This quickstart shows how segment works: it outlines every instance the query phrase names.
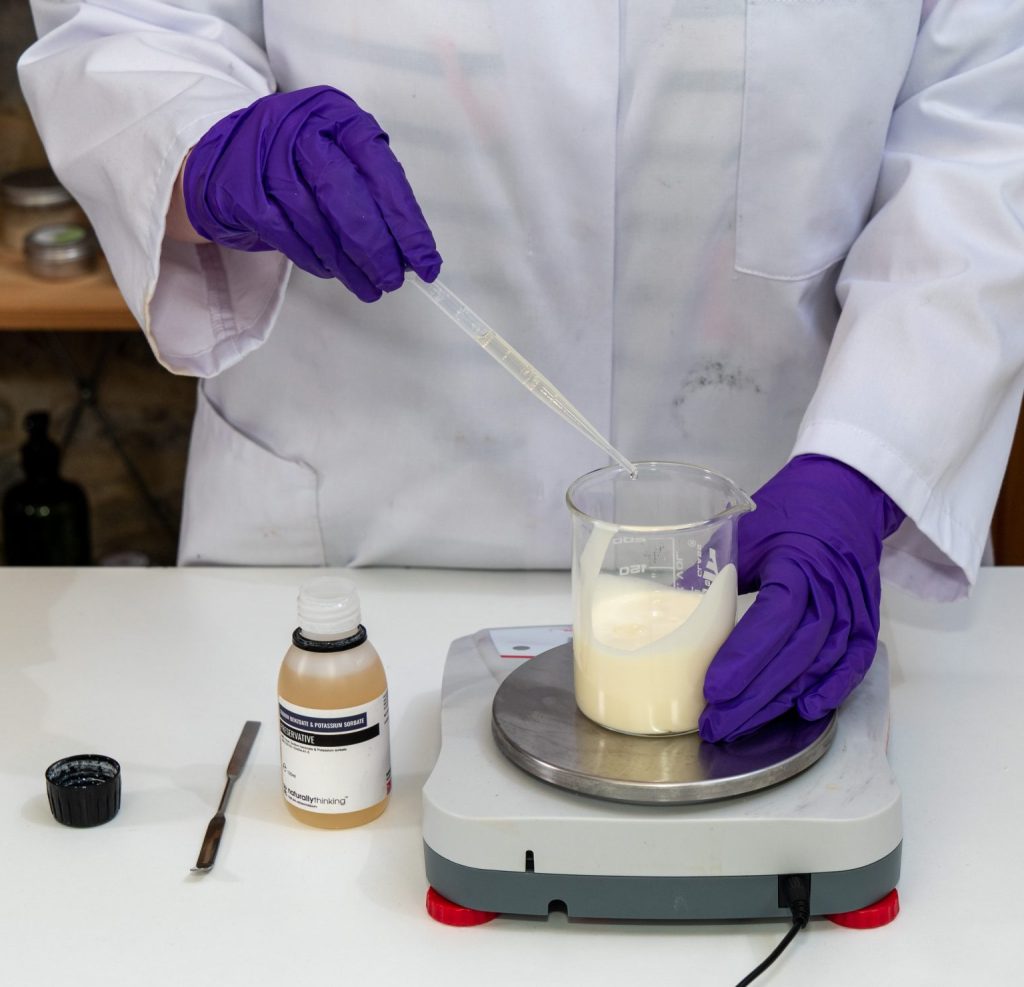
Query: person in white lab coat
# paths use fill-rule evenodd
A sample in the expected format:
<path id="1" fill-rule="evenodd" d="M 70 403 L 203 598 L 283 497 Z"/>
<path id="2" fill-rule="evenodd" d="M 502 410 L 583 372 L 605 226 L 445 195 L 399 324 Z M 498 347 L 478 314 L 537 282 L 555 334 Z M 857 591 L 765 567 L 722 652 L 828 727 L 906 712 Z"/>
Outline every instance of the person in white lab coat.
<path id="1" fill-rule="evenodd" d="M 100 3 L 33 0 L 40 40 L 20 60 L 22 84 L 56 171 L 89 213 L 122 291 L 165 367 L 202 378 L 186 488 L 181 563 L 566 567 L 569 541 L 561 494 L 573 478 L 602 464 L 591 446 L 524 395 L 416 292 L 397 290 L 393 271 L 360 270 L 382 298 L 368 306 L 310 261 L 223 205 L 238 170 L 205 167 L 193 183 L 192 214 L 207 217 L 206 243 L 174 209 L 170 237 L 164 223 L 183 160 L 233 114 L 247 121 L 311 86 L 338 89 L 382 124 L 445 260 L 445 281 L 540 366 L 628 457 L 703 462 L 760 493 L 740 536 L 741 583 L 766 598 L 758 617 L 743 620 L 708 674 L 705 737 L 734 736 L 791 705 L 810 718 L 839 703 L 867 668 L 877 635 L 878 567 L 918 593 L 952 599 L 967 591 L 977 572 L 1019 409 L 1024 361 L 1022 317 L 1024 3 L 995 0 L 655 0 L 330 3 L 109 0 Z M 258 157 L 246 182 L 283 202 L 290 194 Z M 297 205 L 289 221 L 300 233 L 308 215 Z M 398 265 L 414 261 L 395 239 Z"/>

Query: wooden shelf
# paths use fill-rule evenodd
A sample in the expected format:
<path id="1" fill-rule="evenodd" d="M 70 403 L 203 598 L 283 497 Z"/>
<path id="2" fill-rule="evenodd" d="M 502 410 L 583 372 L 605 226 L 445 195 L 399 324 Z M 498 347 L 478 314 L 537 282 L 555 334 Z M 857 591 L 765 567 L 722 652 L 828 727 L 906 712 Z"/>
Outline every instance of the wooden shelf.
<path id="1" fill-rule="evenodd" d="M 99 266 L 93 274 L 64 281 L 40 279 L 28 273 L 22 257 L 0 248 L 0 330 L 107 330 L 116 331 L 136 329 L 137 325 L 114 282 L 105 261 L 101 258 Z"/>

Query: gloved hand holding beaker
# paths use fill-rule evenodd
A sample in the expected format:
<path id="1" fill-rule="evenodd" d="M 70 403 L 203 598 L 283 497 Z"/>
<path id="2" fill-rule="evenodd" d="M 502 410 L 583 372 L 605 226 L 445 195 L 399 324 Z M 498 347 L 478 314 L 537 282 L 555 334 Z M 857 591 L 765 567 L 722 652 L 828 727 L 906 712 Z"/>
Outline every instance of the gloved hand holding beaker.
<path id="1" fill-rule="evenodd" d="M 279 250 L 303 269 L 321 278 L 337 278 L 363 301 L 371 302 L 402 285 L 407 267 L 427 282 L 436 279 L 442 262 L 431 232 L 402 169 L 377 121 L 343 93 L 326 85 L 266 96 L 218 121 L 194 146 L 185 164 L 182 187 L 187 215 L 197 233 L 219 244 L 244 251 Z"/>
<path id="2" fill-rule="evenodd" d="M 706 673 L 704 691 L 707 704 L 698 724 L 701 737 L 709 741 L 731 740 L 746 734 L 793 707 L 807 720 L 818 719 L 839 706 L 865 675 L 876 652 L 879 623 L 880 589 L 879 564 L 882 541 L 899 527 L 905 515 L 882 490 L 857 471 L 827 456 L 805 455 L 794 458 L 752 497 L 758 509 L 740 519 L 738 533 L 738 572 L 740 592 L 758 591 L 758 597 L 717 653 Z"/>

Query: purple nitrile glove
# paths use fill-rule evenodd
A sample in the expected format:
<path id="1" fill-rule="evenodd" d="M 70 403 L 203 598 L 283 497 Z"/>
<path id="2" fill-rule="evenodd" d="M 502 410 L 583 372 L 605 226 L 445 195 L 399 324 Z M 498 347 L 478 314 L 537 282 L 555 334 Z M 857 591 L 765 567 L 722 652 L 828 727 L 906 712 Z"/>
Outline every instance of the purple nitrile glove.
<path id="1" fill-rule="evenodd" d="M 363 301 L 374 301 L 403 284 L 405 268 L 410 268 L 426 282 L 436 279 L 442 262 L 432 235 L 404 173 L 377 121 L 346 95 L 329 86 L 269 95 L 219 121 L 199 140 L 188 156 L 183 177 L 184 201 L 189 220 L 200 235 L 225 246 L 246 251 L 279 250 L 306 271 L 323 278 L 337 278 Z"/>
<path id="2" fill-rule="evenodd" d="M 882 490 L 857 471 L 827 456 L 805 455 L 794 458 L 753 496 L 756 510 L 740 519 L 738 530 L 738 571 L 740 592 L 758 591 L 758 597 L 716 654 L 706 673 L 704 692 L 708 704 L 700 717 L 699 734 L 706 741 L 734 740 L 794 707 L 802 718 L 814 721 L 836 708 L 865 676 L 876 652 L 881 592 L 879 570 L 882 540 L 898 528 L 905 515 Z"/>

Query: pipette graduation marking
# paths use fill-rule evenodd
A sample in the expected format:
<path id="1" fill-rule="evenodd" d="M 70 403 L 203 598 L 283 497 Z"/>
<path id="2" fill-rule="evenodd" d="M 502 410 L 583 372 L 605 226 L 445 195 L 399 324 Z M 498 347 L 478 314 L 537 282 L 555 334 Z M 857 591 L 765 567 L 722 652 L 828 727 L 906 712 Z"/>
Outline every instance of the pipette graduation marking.
<path id="1" fill-rule="evenodd" d="M 457 325 L 535 396 L 577 429 L 635 477 L 637 472 L 636 467 L 606 440 L 603 436 L 554 385 L 455 294 L 438 280 L 428 284 L 411 272 L 407 272 L 407 280 L 414 284 Z"/>

